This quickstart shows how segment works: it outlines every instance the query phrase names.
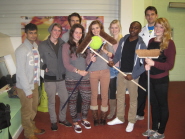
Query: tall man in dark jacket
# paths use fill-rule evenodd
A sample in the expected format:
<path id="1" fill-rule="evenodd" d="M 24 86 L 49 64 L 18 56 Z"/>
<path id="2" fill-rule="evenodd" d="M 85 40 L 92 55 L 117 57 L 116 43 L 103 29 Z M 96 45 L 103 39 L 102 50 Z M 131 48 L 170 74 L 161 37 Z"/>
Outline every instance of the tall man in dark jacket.
<path id="1" fill-rule="evenodd" d="M 55 110 L 55 96 L 57 92 L 60 99 L 59 116 L 59 123 L 64 125 L 67 126 L 72 126 L 66 119 L 66 113 L 67 105 L 61 112 L 61 109 L 68 97 L 68 95 L 65 84 L 65 70 L 62 59 L 62 47 L 64 43 L 59 37 L 61 33 L 61 25 L 57 23 L 53 23 L 48 29 L 50 33 L 50 35 L 47 40 L 43 41 L 39 46 L 39 50 L 41 61 L 40 67 L 45 71 L 44 74 L 44 78 L 45 88 L 48 98 L 48 105 L 50 117 L 51 125 L 51 129 L 56 132 L 58 128 L 57 123 L 57 118 Z"/>

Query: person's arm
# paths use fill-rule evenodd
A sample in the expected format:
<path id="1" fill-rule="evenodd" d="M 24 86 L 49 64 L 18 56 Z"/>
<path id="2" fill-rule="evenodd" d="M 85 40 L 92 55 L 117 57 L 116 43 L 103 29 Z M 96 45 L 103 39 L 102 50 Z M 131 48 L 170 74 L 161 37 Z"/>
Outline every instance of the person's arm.
<path id="1" fill-rule="evenodd" d="M 96 57 L 97 57 L 93 52 L 92 54 L 88 48 L 87 52 L 88 54 L 86 59 L 86 63 L 89 65 L 91 61 L 94 62 L 96 61 Z"/>
<path id="2" fill-rule="evenodd" d="M 68 45 L 67 43 L 63 45 L 62 50 L 62 58 L 64 65 L 64 66 L 68 71 L 75 72 L 76 70 L 76 68 L 72 65 L 70 63 L 69 47 L 69 43 Z"/>
<path id="3" fill-rule="evenodd" d="M 47 68 L 47 64 L 45 63 L 44 52 L 43 47 L 44 49 L 45 45 L 44 47 L 42 42 L 40 45 L 39 43 L 38 49 L 40 56 L 40 67 L 42 70 L 46 70 Z"/>
<path id="4" fill-rule="evenodd" d="M 144 59 L 143 58 L 139 58 L 137 55 L 137 62 L 136 60 L 137 68 L 134 67 L 132 73 L 132 77 L 133 79 L 137 79 L 145 70 L 144 63 Z M 139 45 L 141 45 L 140 49 L 146 49 L 146 46 L 144 42 L 143 42 Z"/>
<path id="5" fill-rule="evenodd" d="M 173 68 L 175 60 L 176 50 L 174 42 L 171 40 L 170 41 L 167 49 L 164 50 L 164 53 L 167 58 L 166 57 L 166 62 L 163 63 L 155 61 L 154 63 L 154 67 L 155 67 L 161 70 L 171 70 Z"/>
<path id="6" fill-rule="evenodd" d="M 121 55 L 122 53 L 121 48 L 122 50 L 122 46 L 124 42 L 124 38 L 122 38 L 119 42 L 118 47 L 116 51 L 113 59 L 113 63 L 118 63 L 116 62 L 120 61 Z"/>
<path id="7" fill-rule="evenodd" d="M 108 43 L 107 46 L 108 44 L 107 49 L 107 50 L 103 48 L 105 47 L 102 47 L 102 50 L 110 59 L 113 55 L 113 47 L 109 45 Z M 112 49 L 110 48 L 112 47 Z"/>
<path id="8" fill-rule="evenodd" d="M 32 95 L 32 90 L 31 90 L 29 82 L 27 77 L 26 70 L 26 64 L 27 66 L 26 60 L 27 60 L 29 56 L 27 58 L 27 54 L 24 49 L 20 49 L 18 48 L 15 53 L 16 61 L 16 76 L 18 76 L 17 79 L 18 79 L 21 86 L 23 90 L 24 91 L 26 96 Z M 30 59 L 29 63 L 32 64 L 33 64 L 33 60 L 35 59 Z"/>

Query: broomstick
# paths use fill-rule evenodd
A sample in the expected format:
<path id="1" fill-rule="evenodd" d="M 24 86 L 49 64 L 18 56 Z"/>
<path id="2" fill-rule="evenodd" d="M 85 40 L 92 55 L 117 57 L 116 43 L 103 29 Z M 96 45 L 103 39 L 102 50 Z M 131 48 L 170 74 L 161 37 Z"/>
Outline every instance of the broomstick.
<path id="1" fill-rule="evenodd" d="M 144 50 L 139 49 L 141 50 L 136 50 L 136 54 L 137 54 L 139 58 L 158 58 L 158 57 L 160 54 L 160 50 L 158 49 L 154 49 L 146 50 L 142 49 Z M 150 132 L 149 134 L 150 128 L 150 70 L 148 70 L 148 137 L 147 138 L 149 139 L 150 137 Z"/>
<path id="2" fill-rule="evenodd" d="M 80 45 L 77 49 L 78 52 L 81 52 L 82 55 L 87 48 L 88 48 L 101 58 L 103 59 L 101 60 L 103 60 L 107 63 L 109 63 L 108 60 L 107 60 L 99 54 L 93 50 L 93 49 L 88 46 L 90 45 L 87 45 L 83 44 L 85 45 Z M 117 42 L 116 40 L 104 32 L 102 31 L 100 31 L 100 35 L 99 35 L 102 39 L 109 40 L 108 42 L 114 44 L 118 43 Z M 116 67 L 114 66 L 112 67 L 115 69 L 124 76 L 128 76 L 126 74 Z M 136 82 L 134 80 L 130 80 L 138 86 L 145 91 L 147 90 L 141 86 Z M 84 42 L 84 43 L 88 44 L 92 41 L 89 39 L 88 41 Z"/>

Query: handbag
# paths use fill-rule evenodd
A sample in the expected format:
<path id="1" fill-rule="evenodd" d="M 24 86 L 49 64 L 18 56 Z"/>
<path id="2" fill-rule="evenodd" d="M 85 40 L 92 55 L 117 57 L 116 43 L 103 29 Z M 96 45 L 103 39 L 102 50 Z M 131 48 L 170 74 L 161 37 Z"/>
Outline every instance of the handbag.
<path id="1" fill-rule="evenodd" d="M 10 120 L 11 120 L 10 109 L 10 105 L 8 104 L 5 105 L 4 103 L 0 103 L 0 134 L 2 131 L 2 129 L 7 128 L 8 128 L 8 133 L 9 139 L 12 139 L 12 137 L 9 130 L 9 126 L 11 125 Z"/>

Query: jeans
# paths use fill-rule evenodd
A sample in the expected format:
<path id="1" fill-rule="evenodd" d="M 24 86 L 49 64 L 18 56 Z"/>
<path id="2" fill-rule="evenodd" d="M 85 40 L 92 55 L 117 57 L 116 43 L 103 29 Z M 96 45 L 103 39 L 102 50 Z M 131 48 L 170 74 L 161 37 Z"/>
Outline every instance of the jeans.
<path id="1" fill-rule="evenodd" d="M 50 119 L 51 123 L 57 123 L 57 118 L 55 108 L 55 100 L 56 94 L 58 91 L 58 95 L 60 99 L 59 115 L 59 119 L 60 121 L 64 121 L 66 120 L 66 116 L 67 104 L 61 112 L 61 109 L 62 107 L 68 98 L 68 95 L 65 83 L 65 81 L 59 81 L 57 82 L 45 82 L 45 90 L 47 94 L 48 98 L 48 108 L 50 116 Z"/>
<path id="2" fill-rule="evenodd" d="M 132 123 L 135 123 L 136 121 L 137 102 L 138 92 L 137 93 L 138 86 L 131 81 L 126 80 L 122 74 L 120 73 L 119 72 L 117 79 L 118 84 L 117 85 L 117 115 L 118 119 L 122 121 L 123 122 L 125 122 L 125 102 L 126 88 L 128 88 L 130 101 L 128 116 L 128 121 Z M 133 81 L 138 82 L 138 78 Z"/>
<path id="3" fill-rule="evenodd" d="M 117 76 L 119 72 L 115 69 L 112 67 L 110 67 L 110 78 L 114 78 L 117 77 Z M 119 67 L 116 68 L 121 69 Z"/>
<path id="4" fill-rule="evenodd" d="M 36 128 L 35 124 L 34 119 L 37 113 L 38 101 L 38 84 L 34 84 L 34 90 L 32 90 L 33 94 L 32 93 L 32 98 L 27 98 L 24 91 L 21 89 L 17 88 L 17 92 L 20 99 L 21 107 L 21 118 L 22 124 L 24 131 L 24 136 L 26 137 L 34 135 L 34 131 Z"/>

